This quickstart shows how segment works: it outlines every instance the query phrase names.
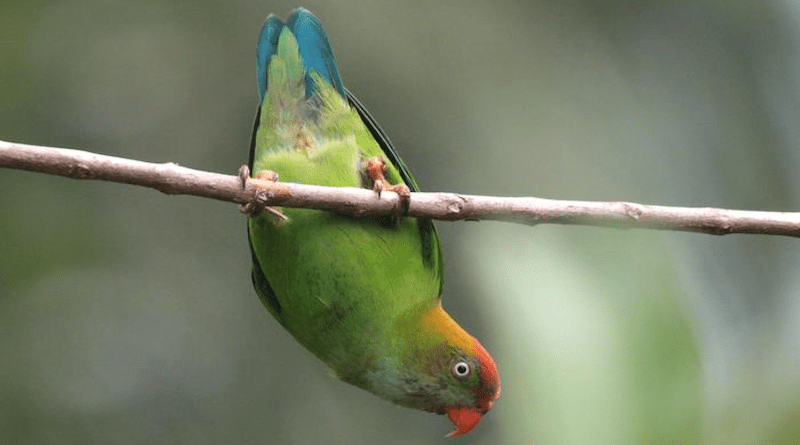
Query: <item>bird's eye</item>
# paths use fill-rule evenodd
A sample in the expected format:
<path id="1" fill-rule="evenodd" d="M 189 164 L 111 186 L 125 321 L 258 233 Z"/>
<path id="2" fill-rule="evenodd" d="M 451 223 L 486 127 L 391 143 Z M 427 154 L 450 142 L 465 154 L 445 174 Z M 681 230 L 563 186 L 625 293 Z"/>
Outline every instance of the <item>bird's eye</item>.
<path id="1" fill-rule="evenodd" d="M 472 369 L 469 363 L 463 360 L 457 360 L 453 365 L 451 371 L 454 377 L 460 380 L 466 379 L 471 373 Z"/>

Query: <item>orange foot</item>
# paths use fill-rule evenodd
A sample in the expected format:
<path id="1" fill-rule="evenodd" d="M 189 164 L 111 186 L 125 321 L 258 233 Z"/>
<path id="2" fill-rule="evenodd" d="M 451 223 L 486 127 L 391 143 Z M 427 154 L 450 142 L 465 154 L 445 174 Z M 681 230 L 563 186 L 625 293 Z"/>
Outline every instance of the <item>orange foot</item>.
<path id="1" fill-rule="evenodd" d="M 393 215 L 392 216 L 395 223 L 399 222 L 407 211 L 410 203 L 410 188 L 405 184 L 399 184 L 391 185 L 385 177 L 387 171 L 385 163 L 382 157 L 378 156 L 370 159 L 366 161 L 365 169 L 368 176 L 373 182 L 373 190 L 380 196 L 383 191 L 389 191 L 397 193 L 400 199 Z"/>
<path id="2" fill-rule="evenodd" d="M 266 206 L 269 197 L 267 191 L 258 188 L 251 199 L 252 200 L 241 206 L 241 211 L 252 218 L 257 216 L 263 211 L 283 220 L 288 220 L 288 217 L 274 207 Z M 276 172 L 265 170 L 257 172 L 256 179 L 273 182 L 277 182 L 279 176 Z M 246 186 L 247 180 L 250 176 L 250 171 L 248 165 L 242 165 L 238 175 L 242 183 L 243 188 Z"/>

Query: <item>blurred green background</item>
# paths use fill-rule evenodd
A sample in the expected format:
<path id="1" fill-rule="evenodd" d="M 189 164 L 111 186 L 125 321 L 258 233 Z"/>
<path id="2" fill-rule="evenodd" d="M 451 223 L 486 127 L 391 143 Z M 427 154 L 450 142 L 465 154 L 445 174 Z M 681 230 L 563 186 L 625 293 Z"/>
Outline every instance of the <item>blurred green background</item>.
<path id="1" fill-rule="evenodd" d="M 0 169 L 0 444 L 342 444 L 365 443 L 579 444 L 656 443 L 795 444 L 800 434 L 800 247 L 795 239 L 751 235 L 713 236 L 557 226 L 530 227 L 499 223 L 438 223 L 447 263 L 444 306 L 493 353 L 503 376 L 503 396 L 481 425 L 465 438 L 442 440 L 450 426 L 446 418 L 397 407 L 334 379 L 267 314 L 251 288 L 244 219 L 235 205 L 189 197 L 170 197 L 142 188 Z M 792 211 L 800 205 L 800 4 L 796 1 L 594 1 L 372 1 L 306 1 L 327 27 L 348 87 L 361 98 L 392 138 L 425 190 L 586 200 L 625 200 L 653 204 Z M 285 17 L 297 3 L 211 0 L 71 1 L 3 0 L 0 6 L 0 139 L 70 148 L 232 174 L 246 161 L 256 97 L 254 45 L 263 20 L 270 11 Z"/>

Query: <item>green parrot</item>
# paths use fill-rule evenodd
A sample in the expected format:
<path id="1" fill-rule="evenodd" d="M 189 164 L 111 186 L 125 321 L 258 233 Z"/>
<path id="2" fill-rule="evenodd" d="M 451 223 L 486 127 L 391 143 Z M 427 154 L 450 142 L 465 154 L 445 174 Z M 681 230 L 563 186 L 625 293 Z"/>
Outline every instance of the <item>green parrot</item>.
<path id="1" fill-rule="evenodd" d="M 305 347 L 326 364 L 338 378 L 401 406 L 447 415 L 456 427 L 450 435 L 462 435 L 475 427 L 501 393 L 497 366 L 487 351 L 443 310 L 440 300 L 443 281 L 443 263 L 437 234 L 431 220 L 412 218 L 357 218 L 319 210 L 280 208 L 272 213 L 262 213 L 248 220 L 248 233 L 253 262 L 252 279 L 256 292 L 270 313 Z M 249 164 L 252 176 L 274 171 L 287 182 L 334 186 L 371 187 L 373 182 L 397 184 L 418 191 L 418 185 L 374 119 L 343 85 L 328 38 L 319 20 L 306 9 L 295 9 L 285 23 L 271 14 L 264 23 L 257 46 L 257 75 L 261 102 L 252 137 Z M 377 160 L 381 165 L 377 175 L 365 174 L 366 165 Z"/>

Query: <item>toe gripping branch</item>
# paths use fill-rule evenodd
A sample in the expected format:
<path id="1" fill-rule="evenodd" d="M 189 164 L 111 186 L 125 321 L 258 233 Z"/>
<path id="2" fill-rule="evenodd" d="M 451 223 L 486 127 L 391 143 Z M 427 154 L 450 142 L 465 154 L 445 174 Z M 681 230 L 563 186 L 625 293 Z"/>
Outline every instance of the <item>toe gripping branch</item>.
<path id="1" fill-rule="evenodd" d="M 409 207 L 411 194 L 408 186 L 402 183 L 393 185 L 389 183 L 385 176 L 387 171 L 385 161 L 380 157 L 375 157 L 366 161 L 364 168 L 367 177 L 372 181 L 373 189 L 379 196 L 385 191 L 397 193 L 399 197 L 398 203 L 391 215 L 392 222 L 399 223 L 407 212 Z M 251 199 L 241 206 L 241 212 L 252 218 L 257 216 L 264 212 L 282 220 L 288 220 L 288 217 L 274 207 L 266 205 L 270 200 L 275 197 L 273 193 L 260 187 L 256 187 Z M 247 165 L 242 165 L 238 173 L 242 189 L 246 188 L 248 180 L 255 179 L 260 181 L 277 182 L 279 177 L 276 172 L 265 170 L 259 171 L 255 178 L 251 178 L 251 171 Z"/>
<path id="2" fill-rule="evenodd" d="M 253 195 L 251 200 L 241 206 L 241 212 L 247 215 L 251 218 L 258 216 L 262 211 L 272 215 L 277 218 L 288 221 L 288 217 L 274 207 L 266 205 L 270 198 L 271 193 L 258 187 Z M 263 170 L 258 172 L 255 179 L 273 182 L 278 182 L 278 173 L 267 170 Z M 239 170 L 238 174 L 243 190 L 246 186 L 251 172 L 247 165 L 242 165 Z"/>
<path id="3" fill-rule="evenodd" d="M 389 183 L 385 176 L 387 172 L 386 166 L 382 157 L 378 156 L 366 161 L 365 168 L 367 174 L 373 183 L 373 190 L 380 196 L 383 191 L 389 191 L 397 193 L 400 199 L 396 208 L 392 215 L 394 222 L 399 222 L 407 212 L 409 207 L 411 194 L 408 186 L 402 183 L 393 185 Z"/>

